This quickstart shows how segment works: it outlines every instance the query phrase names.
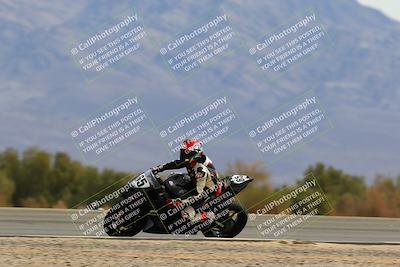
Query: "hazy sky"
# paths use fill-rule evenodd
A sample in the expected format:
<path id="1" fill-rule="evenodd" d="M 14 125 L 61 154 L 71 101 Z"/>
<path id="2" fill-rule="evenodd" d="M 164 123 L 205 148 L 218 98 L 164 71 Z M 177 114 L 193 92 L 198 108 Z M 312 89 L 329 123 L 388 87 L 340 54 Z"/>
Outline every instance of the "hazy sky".
<path id="1" fill-rule="evenodd" d="M 399 21 L 400 21 L 400 0 L 357 0 L 361 3 L 377 9 L 381 11 L 389 17 L 390 17 Z"/>

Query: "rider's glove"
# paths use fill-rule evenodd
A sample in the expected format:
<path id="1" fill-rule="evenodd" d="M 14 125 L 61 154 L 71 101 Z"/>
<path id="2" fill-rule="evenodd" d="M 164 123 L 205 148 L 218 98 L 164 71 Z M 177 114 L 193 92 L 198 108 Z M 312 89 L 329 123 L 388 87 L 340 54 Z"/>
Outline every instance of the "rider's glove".
<path id="1" fill-rule="evenodd" d="M 152 168 L 152 170 L 153 174 L 157 174 L 162 171 L 162 169 L 163 165 L 159 165 L 157 166 Z"/>
<path id="2" fill-rule="evenodd" d="M 169 208 L 173 208 L 182 206 L 183 204 L 182 200 L 179 198 L 175 198 L 177 199 L 167 199 L 167 205 Z"/>

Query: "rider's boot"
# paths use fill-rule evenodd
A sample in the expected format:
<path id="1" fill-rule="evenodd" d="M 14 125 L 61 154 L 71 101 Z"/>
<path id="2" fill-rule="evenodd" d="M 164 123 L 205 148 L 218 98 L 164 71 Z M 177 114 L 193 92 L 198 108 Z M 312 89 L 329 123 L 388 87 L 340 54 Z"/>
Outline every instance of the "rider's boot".
<path id="1" fill-rule="evenodd" d="M 210 211 L 204 211 L 196 213 L 195 209 L 191 206 L 187 206 L 182 212 L 182 217 L 186 219 L 189 219 L 193 224 L 201 221 L 205 221 L 209 219 L 213 220 L 215 219 L 215 215 L 214 212 Z"/>

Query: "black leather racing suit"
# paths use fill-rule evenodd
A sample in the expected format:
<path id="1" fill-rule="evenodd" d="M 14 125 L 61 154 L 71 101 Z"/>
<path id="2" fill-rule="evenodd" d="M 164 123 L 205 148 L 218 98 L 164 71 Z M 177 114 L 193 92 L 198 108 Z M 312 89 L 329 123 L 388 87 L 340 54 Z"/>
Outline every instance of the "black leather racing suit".
<path id="1" fill-rule="evenodd" d="M 181 149 L 180 154 L 180 159 L 172 161 L 161 166 L 160 165 L 159 171 L 161 172 L 167 170 L 186 168 L 189 175 L 196 186 L 197 194 L 201 194 L 206 187 L 211 189 L 215 184 L 218 178 L 218 175 L 214 166 L 211 160 L 206 155 L 202 154 L 198 157 L 191 160 L 189 160 L 193 155 L 185 153 L 184 149 Z"/>
<path id="2" fill-rule="evenodd" d="M 185 208 L 182 212 L 182 217 L 190 218 L 188 219 L 193 222 L 203 221 L 207 219 L 215 219 L 215 214 L 211 211 L 196 212 L 196 210 L 202 206 L 205 200 L 203 195 L 201 195 L 206 187 L 212 190 L 214 190 L 217 184 L 218 176 L 212 161 L 204 154 L 196 155 L 195 159 L 192 154 L 186 154 L 184 149 L 181 149 L 180 158 L 158 167 L 158 171 L 162 172 L 162 171 L 186 167 L 188 173 L 192 181 L 191 184 L 195 185 L 196 192 L 192 192 L 182 201 L 189 201 L 193 197 L 198 200 L 196 202 Z M 220 187 L 218 184 L 216 195 L 220 193 Z"/>

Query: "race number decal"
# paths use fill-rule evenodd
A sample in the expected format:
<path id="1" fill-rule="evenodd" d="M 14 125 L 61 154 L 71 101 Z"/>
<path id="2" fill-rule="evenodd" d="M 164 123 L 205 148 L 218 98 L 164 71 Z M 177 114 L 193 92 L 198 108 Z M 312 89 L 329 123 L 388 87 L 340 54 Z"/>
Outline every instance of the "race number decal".
<path id="1" fill-rule="evenodd" d="M 249 177 L 245 175 L 233 175 L 230 180 L 231 181 L 236 184 L 240 184 L 249 180 L 250 180 L 250 177 Z"/>
<path id="2" fill-rule="evenodd" d="M 150 184 L 145 175 L 146 174 L 142 174 L 136 178 L 133 182 L 134 183 L 134 187 L 139 188 L 146 188 L 150 187 Z"/>

